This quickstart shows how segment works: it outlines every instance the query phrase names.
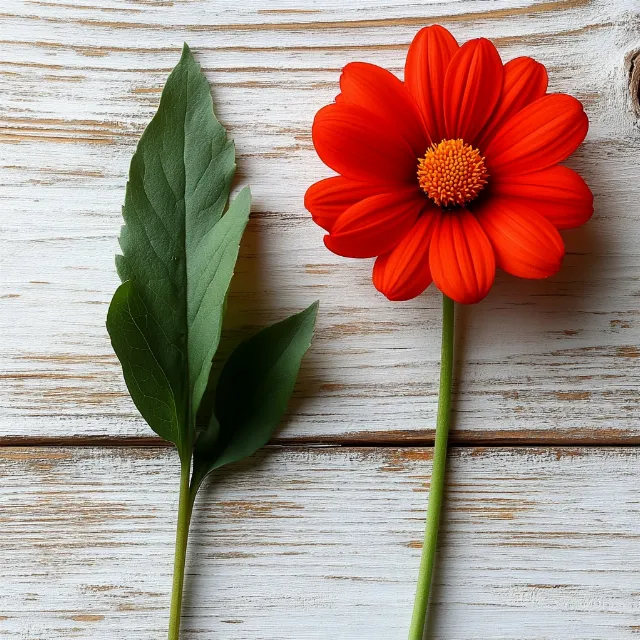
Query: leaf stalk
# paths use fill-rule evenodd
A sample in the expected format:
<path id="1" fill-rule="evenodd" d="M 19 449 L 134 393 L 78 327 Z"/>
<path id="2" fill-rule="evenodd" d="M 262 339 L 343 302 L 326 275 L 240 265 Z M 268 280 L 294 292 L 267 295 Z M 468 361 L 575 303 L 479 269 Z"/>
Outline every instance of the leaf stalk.
<path id="1" fill-rule="evenodd" d="M 175 549 L 172 593 L 168 636 L 168 640 L 179 640 L 181 614 L 184 584 L 184 579 L 189 529 L 195 495 L 192 495 L 190 488 L 191 456 L 181 456 L 181 468 L 180 491 Z"/>

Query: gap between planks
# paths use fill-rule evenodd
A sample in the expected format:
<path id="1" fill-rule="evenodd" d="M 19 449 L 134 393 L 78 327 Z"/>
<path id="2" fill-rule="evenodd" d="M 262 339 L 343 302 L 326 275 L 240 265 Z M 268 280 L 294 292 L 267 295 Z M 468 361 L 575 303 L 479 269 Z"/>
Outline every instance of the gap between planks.
<path id="1" fill-rule="evenodd" d="M 586 430 L 572 430 L 562 433 L 556 431 L 542 432 L 531 432 L 481 433 L 461 430 L 450 434 L 450 445 L 460 448 L 492 447 L 496 448 L 527 447 L 543 448 L 548 447 L 592 447 L 596 448 L 619 447 L 640 447 L 640 434 L 612 431 L 597 433 L 590 433 Z M 354 447 L 363 448 L 432 447 L 434 443 L 434 433 L 406 432 L 401 431 L 392 433 L 361 432 L 339 436 L 278 437 L 271 440 L 266 446 L 270 447 Z M 171 448 L 173 444 L 154 436 L 66 436 L 62 437 L 24 436 L 0 437 L 0 448 L 15 447 L 70 447 L 87 448 L 91 447 L 136 448 L 142 447 L 157 448 Z"/>

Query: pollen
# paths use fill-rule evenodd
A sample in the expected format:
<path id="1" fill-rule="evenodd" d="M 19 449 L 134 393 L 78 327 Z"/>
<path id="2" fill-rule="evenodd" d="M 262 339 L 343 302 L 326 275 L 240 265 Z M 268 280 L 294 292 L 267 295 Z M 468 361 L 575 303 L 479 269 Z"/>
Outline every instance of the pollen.
<path id="1" fill-rule="evenodd" d="M 418 160 L 418 169 L 417 174 L 420 187 L 435 204 L 445 207 L 463 206 L 477 197 L 486 184 L 489 176 L 484 160 L 479 151 L 461 139 L 447 139 L 438 144 L 434 144 L 427 150 L 426 155 Z"/>

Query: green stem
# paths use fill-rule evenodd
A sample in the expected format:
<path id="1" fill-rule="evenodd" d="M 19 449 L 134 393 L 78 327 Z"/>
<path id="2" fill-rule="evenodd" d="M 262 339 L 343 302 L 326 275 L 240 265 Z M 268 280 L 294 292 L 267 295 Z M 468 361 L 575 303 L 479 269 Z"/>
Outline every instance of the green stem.
<path id="1" fill-rule="evenodd" d="M 442 339 L 441 348 L 440 383 L 434 452 L 424 540 L 413 612 L 409 634 L 409 640 L 422 640 L 427 619 L 427 614 L 437 541 L 440 516 L 443 499 L 448 435 L 449 430 L 453 369 L 454 317 L 454 302 L 443 293 Z"/>
<path id="2" fill-rule="evenodd" d="M 180 492 L 176 536 L 172 593 L 169 627 L 168 640 L 179 640 L 180 624 L 184 579 L 186 557 L 189 529 L 193 505 L 193 501 L 189 485 L 191 460 L 185 456 L 181 462 L 181 471 Z"/>

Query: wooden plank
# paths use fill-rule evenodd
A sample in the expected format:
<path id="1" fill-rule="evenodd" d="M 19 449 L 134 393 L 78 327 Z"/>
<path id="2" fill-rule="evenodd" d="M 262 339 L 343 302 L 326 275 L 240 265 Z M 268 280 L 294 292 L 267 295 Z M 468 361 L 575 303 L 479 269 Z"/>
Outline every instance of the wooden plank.
<path id="1" fill-rule="evenodd" d="M 430 466 L 430 449 L 271 448 L 207 486 L 197 504 L 189 553 L 184 638 L 277 640 L 369 638 L 373 640 L 405 639 L 419 557 Z M 433 639 L 478 640 L 622 639 L 636 637 L 639 626 L 640 557 L 638 551 L 640 452 L 637 448 L 517 448 L 499 450 L 459 449 L 452 452 L 435 594 Z M 0 637 L 48 640 L 90 637 L 95 640 L 164 638 L 168 606 L 178 470 L 176 455 L 166 449 L 10 448 L 0 450 L 0 576 Z"/>
<path id="2" fill-rule="evenodd" d="M 0 185 L 2 379 L 2 438 L 145 437 L 150 433 L 130 403 L 104 328 L 106 306 L 117 283 L 113 264 L 128 162 L 137 139 L 157 105 L 160 89 L 184 39 L 189 40 L 212 83 L 219 114 L 235 139 L 240 156 L 238 185 L 251 183 L 256 204 L 234 283 L 227 334 L 233 340 L 320 297 L 321 309 L 317 339 L 305 363 L 289 419 L 279 435 L 283 438 L 389 440 L 430 438 L 437 392 L 439 300 L 434 290 L 409 303 L 390 304 L 370 286 L 370 261 L 349 261 L 330 254 L 301 203 L 306 186 L 328 174 L 313 152 L 309 131 L 314 112 L 336 95 L 340 67 L 352 59 L 369 60 L 401 73 L 407 46 L 419 26 L 435 21 L 448 25 L 461 41 L 476 36 L 493 37 L 505 59 L 530 53 L 549 67 L 552 91 L 569 91 L 584 101 L 592 124 L 587 142 L 569 163 L 583 173 L 596 194 L 596 216 L 584 229 L 565 233 L 569 252 L 562 273 L 546 282 L 523 282 L 501 275 L 486 302 L 459 312 L 458 433 L 470 440 L 638 441 L 639 270 L 638 189 L 640 140 L 629 93 L 626 54 L 637 49 L 640 38 L 640 8 L 635 0 L 511 0 L 428 3 L 317 0 L 309 10 L 289 0 L 277 3 L 249 2 L 90 0 L 85 2 L 4 0 L 0 13 Z"/>

